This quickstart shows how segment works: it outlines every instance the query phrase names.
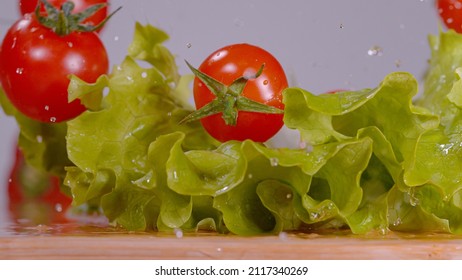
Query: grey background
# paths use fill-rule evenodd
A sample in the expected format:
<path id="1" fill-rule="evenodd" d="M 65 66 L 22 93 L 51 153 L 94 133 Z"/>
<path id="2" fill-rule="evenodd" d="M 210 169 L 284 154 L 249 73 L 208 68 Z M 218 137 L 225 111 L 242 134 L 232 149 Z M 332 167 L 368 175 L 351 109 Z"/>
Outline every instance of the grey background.
<path id="1" fill-rule="evenodd" d="M 429 34 L 436 34 L 440 26 L 433 0 L 289 0 L 285 1 L 267 0 L 202 0 L 198 1 L 176 0 L 112 0 L 112 8 L 123 6 L 122 10 L 111 20 L 101 35 L 109 53 L 112 66 L 122 61 L 131 40 L 135 21 L 152 24 L 165 30 L 171 37 L 167 45 L 177 56 L 181 74 L 188 73 L 182 60 L 186 59 L 196 66 L 212 51 L 227 44 L 245 42 L 258 45 L 266 49 L 278 58 L 285 69 L 291 86 L 299 86 L 317 94 L 336 89 L 358 89 L 377 86 L 384 76 L 393 71 L 407 71 L 415 75 L 418 80 L 422 79 L 430 53 L 427 40 Z M 7 117 L 0 110 L 0 222 L 6 221 L 5 200 L 7 178 L 13 153 L 17 130 L 14 120 Z M 17 0 L 2 0 L 0 6 L 0 36 L 2 39 L 8 27 L 19 17 Z M 296 138 L 292 132 L 284 130 L 275 139 L 277 145 L 292 145 Z"/>

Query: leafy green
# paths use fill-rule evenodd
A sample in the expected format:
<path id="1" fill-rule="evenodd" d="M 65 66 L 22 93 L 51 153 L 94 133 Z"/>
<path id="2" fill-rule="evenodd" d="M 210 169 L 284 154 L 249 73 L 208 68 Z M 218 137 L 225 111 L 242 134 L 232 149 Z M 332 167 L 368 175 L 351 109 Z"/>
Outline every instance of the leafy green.
<path id="1" fill-rule="evenodd" d="M 191 76 L 180 76 L 173 56 L 163 44 L 169 38 L 166 33 L 152 26 L 136 24 L 133 42 L 129 47 L 127 57 L 109 73 L 91 84 L 73 77 L 69 87 L 70 98 L 82 100 L 89 110 L 62 126 L 39 124 L 22 117 L 2 94 L 0 100 L 5 112 L 16 117 L 20 126 L 24 149 L 40 151 L 33 156 L 36 164 L 50 170 L 56 165 L 66 172 L 64 183 L 71 188 L 75 205 L 89 204 L 97 206 L 114 223 L 128 230 L 189 231 L 206 230 L 243 235 L 277 234 L 284 231 L 316 231 L 346 229 L 358 234 L 373 232 L 385 233 L 389 230 L 462 233 L 462 137 L 462 60 L 458 46 L 462 45 L 462 36 L 451 31 L 430 37 L 432 53 L 423 94 L 417 97 L 418 83 L 411 74 L 403 72 L 390 73 L 376 88 L 317 95 L 300 88 L 289 88 L 284 91 L 285 125 L 300 132 L 301 144 L 297 149 L 275 148 L 248 140 L 219 143 L 208 136 L 199 122 L 178 123 L 193 110 L 188 102 Z"/>

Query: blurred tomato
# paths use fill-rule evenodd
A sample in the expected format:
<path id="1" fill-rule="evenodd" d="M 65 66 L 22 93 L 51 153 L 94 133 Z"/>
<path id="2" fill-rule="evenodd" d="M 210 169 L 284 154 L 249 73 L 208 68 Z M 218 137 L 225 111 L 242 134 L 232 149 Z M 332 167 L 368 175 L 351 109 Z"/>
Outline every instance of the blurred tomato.
<path id="1" fill-rule="evenodd" d="M 8 182 L 8 204 L 10 213 L 15 221 L 22 220 L 32 224 L 43 224 L 62 223 L 67 222 L 65 215 L 67 210 L 72 202 L 71 198 L 63 193 L 60 188 L 60 182 L 59 178 L 50 175 L 44 172 L 38 170 L 27 164 L 21 151 L 17 147 L 16 151 L 14 164 L 11 170 Z"/>

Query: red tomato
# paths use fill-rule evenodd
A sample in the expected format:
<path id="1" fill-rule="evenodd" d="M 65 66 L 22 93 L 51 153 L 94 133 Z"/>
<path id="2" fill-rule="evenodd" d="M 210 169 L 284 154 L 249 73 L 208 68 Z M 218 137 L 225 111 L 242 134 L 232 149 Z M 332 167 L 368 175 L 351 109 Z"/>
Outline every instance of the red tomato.
<path id="1" fill-rule="evenodd" d="M 87 8 L 93 5 L 102 3 L 107 4 L 109 0 L 72 0 L 75 6 L 73 12 L 76 13 L 81 12 Z M 22 15 L 34 12 L 38 3 L 38 0 L 19 0 L 19 8 Z M 96 25 L 103 21 L 107 16 L 107 5 L 90 17 L 84 21 L 84 23 Z M 48 2 L 58 8 L 64 3 L 69 0 L 48 0 Z M 46 12 L 43 3 L 41 6 L 41 11 Z"/>
<path id="2" fill-rule="evenodd" d="M 436 3 L 439 15 L 440 15 L 441 19 L 446 26 L 447 27 L 454 30 L 459 33 L 462 33 L 462 0 L 437 0 Z"/>
<path id="3" fill-rule="evenodd" d="M 237 44 L 224 47 L 214 52 L 208 56 L 200 66 L 198 70 L 212 77 L 227 86 L 233 83 L 238 78 L 246 76 L 250 73 L 257 73 L 264 64 L 263 72 L 256 78 L 248 80 L 242 93 L 244 97 L 272 107 L 283 109 L 282 96 L 282 92 L 288 85 L 287 79 L 281 64 L 270 53 L 263 49 L 249 44 Z M 283 125 L 283 114 L 274 114 L 239 111 L 236 125 L 227 125 L 223 119 L 221 113 L 215 114 L 201 119 L 203 126 L 211 136 L 220 141 L 237 140 L 241 141 L 246 139 L 250 139 L 259 142 L 264 142 L 273 136 L 280 130 Z M 215 99 L 216 96 L 196 77 L 193 88 L 194 98 L 197 109 L 201 108 Z"/>
<path id="4" fill-rule="evenodd" d="M 78 99 L 69 104 L 67 90 L 69 82 L 69 74 L 74 74 L 85 81 L 94 83 L 100 75 L 107 73 L 109 65 L 107 53 L 103 44 L 95 32 L 72 32 L 66 36 L 60 37 L 50 29 L 42 26 L 33 14 L 26 14 L 23 18 L 16 22 L 7 32 L 0 49 L 0 78 L 4 91 L 14 106 L 20 111 L 31 118 L 44 122 L 61 122 L 72 118 L 83 112 L 85 108 Z"/>
<path id="5" fill-rule="evenodd" d="M 61 192 L 59 179 L 49 175 L 34 168 L 26 163 L 21 151 L 17 148 L 15 161 L 10 173 L 10 177 L 8 185 L 9 210 L 15 220 L 24 219 L 36 224 L 48 224 L 54 222 L 66 222 L 65 213 L 70 206 L 72 199 Z"/>

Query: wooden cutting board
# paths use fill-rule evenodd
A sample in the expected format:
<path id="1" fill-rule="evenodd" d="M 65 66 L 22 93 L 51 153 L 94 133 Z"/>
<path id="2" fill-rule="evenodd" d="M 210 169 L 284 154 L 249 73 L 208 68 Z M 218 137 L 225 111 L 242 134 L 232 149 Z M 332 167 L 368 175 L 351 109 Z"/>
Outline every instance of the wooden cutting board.
<path id="1" fill-rule="evenodd" d="M 58 235 L 46 234 L 33 234 L 6 236 L 0 237 L 0 259 L 152 259 L 282 259 L 315 259 L 328 260 L 361 259 L 462 259 L 462 237 L 457 237 L 442 235 L 429 235 L 423 236 L 389 234 L 385 236 L 366 237 L 362 236 L 335 236 L 311 234 L 289 234 L 281 236 L 241 237 L 230 235 L 200 234 L 180 236 L 155 234 L 105 233 L 77 235 L 70 234 Z"/>

